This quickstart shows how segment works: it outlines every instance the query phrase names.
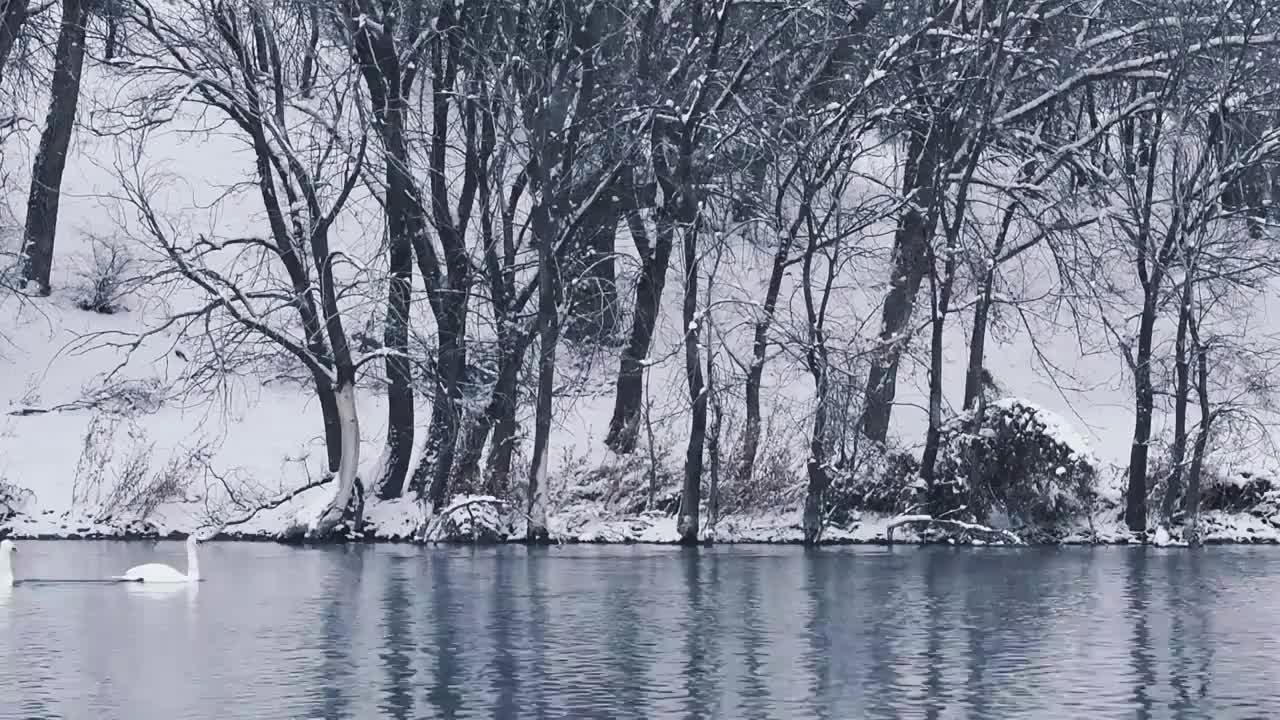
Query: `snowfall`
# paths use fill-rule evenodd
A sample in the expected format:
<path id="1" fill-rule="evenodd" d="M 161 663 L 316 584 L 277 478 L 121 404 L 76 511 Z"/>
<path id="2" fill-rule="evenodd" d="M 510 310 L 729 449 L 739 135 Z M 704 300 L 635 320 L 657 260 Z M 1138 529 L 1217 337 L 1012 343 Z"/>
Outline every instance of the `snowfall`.
<path id="1" fill-rule="evenodd" d="M 77 301 L 103 242 L 127 235 L 132 218 L 118 197 L 122 170 L 164 177 L 163 209 L 191 231 L 227 236 L 251 232 L 260 215 L 251 192 L 225 190 L 252 177 L 253 165 L 240 142 L 205 125 L 193 114 L 179 113 L 171 124 L 151 132 L 142 155 L 134 158 L 129 134 L 95 132 L 107 107 L 129 88 L 101 67 L 90 67 L 62 193 L 52 297 L 42 299 L 0 293 L 0 517 L 0 533 L 22 538 L 165 537 L 197 532 L 238 539 L 272 539 L 307 509 L 327 500 L 329 489 L 319 481 L 324 460 L 317 409 L 308 387 L 259 369 L 235 374 L 216 392 L 190 391 L 192 354 L 207 351 L 165 331 L 133 342 L 199 298 L 171 284 L 131 286 L 119 312 L 107 316 L 79 309 Z M 1134 421 L 1124 367 L 1115 354 L 1083 352 L 1072 332 L 1039 334 L 1033 347 L 1028 328 L 1015 324 L 991 338 L 987 362 L 1005 393 L 1039 406 L 1077 448 L 1099 459 L 1102 500 L 1096 513 L 1068 529 L 1065 543 L 1135 542 L 1121 524 L 1121 481 Z M 613 483 L 642 482 L 648 471 L 649 439 L 633 457 L 615 457 L 602 443 L 611 413 L 616 354 L 589 357 L 562 352 L 552 438 L 550 532 L 559 542 L 675 542 L 675 516 L 661 512 L 631 512 Z M 771 362 L 765 379 L 766 455 L 777 458 L 791 479 L 772 506 L 740 509 L 704 531 L 715 542 L 800 542 L 805 417 L 813 388 L 799 365 L 781 356 Z M 453 497 L 447 512 L 433 517 L 416 499 L 366 502 L 361 539 L 375 541 L 465 540 L 481 528 L 499 527 L 512 539 L 524 536 L 522 514 L 491 497 Z M 679 352 L 679 272 L 672 271 L 650 371 L 649 393 L 657 414 L 651 448 L 668 479 L 678 477 L 686 440 L 685 389 Z M 0 148 L 0 250 L 12 256 L 18 249 L 29 173 L 42 112 L 32 111 L 23 132 Z M 908 518 L 856 513 L 846 526 L 827 528 L 824 543 L 883 543 L 920 541 L 933 537 Z M 908 447 L 924 437 L 925 369 L 908 360 L 900 373 L 892 434 Z M 1280 542 L 1280 516 L 1246 512 L 1205 514 L 1204 538 L 1210 542 Z M 364 477 L 369 476 L 383 451 L 386 411 L 376 378 L 367 378 L 358 394 Z M 726 261 L 725 299 L 751 303 L 768 272 L 769 255 L 747 251 Z M 891 224 L 877 234 L 881 258 L 863 283 L 849 283 L 850 327 L 876 314 Z M 946 349 L 947 400 L 955 407 L 962 387 L 966 328 L 953 322 Z M 1264 457 L 1242 457 L 1219 472 L 1226 480 L 1269 471 Z M 620 276 L 634 276 L 634 250 L 619 232 Z M 337 228 L 348 244 L 361 242 L 357 220 Z M 417 438 L 425 437 L 429 404 L 418 408 Z M 429 316 L 421 309 L 416 332 L 429 333 Z M 131 503 L 149 487 L 159 502 Z M 1151 541 L 1176 543 L 1163 532 Z M 750 339 L 739 331 L 744 356 Z"/>

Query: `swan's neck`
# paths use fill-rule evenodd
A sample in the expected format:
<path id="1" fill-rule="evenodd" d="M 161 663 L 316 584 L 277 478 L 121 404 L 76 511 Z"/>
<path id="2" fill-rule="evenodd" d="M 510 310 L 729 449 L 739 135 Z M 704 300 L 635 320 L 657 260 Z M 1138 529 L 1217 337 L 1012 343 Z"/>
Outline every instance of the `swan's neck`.
<path id="1" fill-rule="evenodd" d="M 187 558 L 188 566 L 187 575 L 190 580 L 200 580 L 200 572 L 196 545 L 192 544 L 187 546 Z"/>
<path id="2" fill-rule="evenodd" d="M 12 558 L 11 553 L 0 552 L 0 587 L 14 584 L 14 576 Z"/>

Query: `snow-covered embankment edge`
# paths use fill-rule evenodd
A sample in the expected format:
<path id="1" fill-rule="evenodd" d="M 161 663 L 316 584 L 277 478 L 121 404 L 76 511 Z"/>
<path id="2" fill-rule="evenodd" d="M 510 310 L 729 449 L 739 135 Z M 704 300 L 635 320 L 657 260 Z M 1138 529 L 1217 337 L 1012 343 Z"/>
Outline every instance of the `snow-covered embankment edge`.
<path id="1" fill-rule="evenodd" d="M 195 508 L 171 503 L 144 520 L 96 519 L 86 512 L 42 510 L 33 514 L 17 513 L 0 523 L 0 536 L 23 540 L 138 540 L 181 539 L 194 532 L 211 540 L 271 542 L 283 541 L 298 508 L 308 503 L 304 492 L 287 502 L 258 511 L 218 528 L 200 522 Z M 1029 545 L 1185 545 L 1178 536 L 1157 528 L 1142 536 L 1129 532 L 1123 525 L 1116 510 L 1108 509 L 1049 534 L 1027 539 L 1004 531 L 956 523 L 952 527 L 927 522 L 927 516 L 859 513 L 847 527 L 828 526 L 821 537 L 821 545 L 945 544 L 971 547 Z M 406 498 L 390 501 L 372 500 L 365 506 L 361 530 L 337 533 L 324 542 L 458 544 L 523 542 L 524 522 L 521 514 L 496 499 L 482 496 L 457 497 L 445 511 L 432 517 L 419 502 Z M 616 514 L 594 503 L 580 503 L 552 513 L 548 520 L 553 543 L 673 545 L 678 542 L 675 516 L 667 513 Z M 801 544 L 803 539 L 800 510 L 725 516 L 702 534 L 704 542 L 719 544 Z M 1201 536 L 1204 544 L 1280 544 L 1280 516 L 1265 518 L 1249 512 L 1210 511 L 1201 515 Z"/>

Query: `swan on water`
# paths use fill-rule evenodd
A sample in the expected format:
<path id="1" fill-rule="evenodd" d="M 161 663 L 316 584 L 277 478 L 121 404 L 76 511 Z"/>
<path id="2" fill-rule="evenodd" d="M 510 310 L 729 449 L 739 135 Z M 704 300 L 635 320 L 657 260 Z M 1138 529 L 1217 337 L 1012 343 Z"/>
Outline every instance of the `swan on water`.
<path id="1" fill-rule="evenodd" d="M 16 545 L 10 540 L 7 539 L 0 542 L 0 587 L 8 587 L 15 584 L 14 571 L 13 567 L 14 557 L 17 551 Z"/>
<path id="2" fill-rule="evenodd" d="M 182 583 L 197 582 L 201 579 L 197 554 L 197 546 L 199 541 L 193 533 L 186 539 L 187 561 L 187 572 L 183 573 L 172 567 L 161 563 L 149 563 L 130 568 L 124 574 L 113 578 L 117 580 L 147 583 Z"/>

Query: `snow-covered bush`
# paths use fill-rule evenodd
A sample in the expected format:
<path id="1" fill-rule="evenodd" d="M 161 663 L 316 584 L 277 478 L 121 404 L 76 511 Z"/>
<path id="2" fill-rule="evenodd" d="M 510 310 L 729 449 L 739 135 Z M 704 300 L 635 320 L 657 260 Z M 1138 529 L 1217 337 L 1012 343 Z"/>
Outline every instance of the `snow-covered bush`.
<path id="1" fill-rule="evenodd" d="M 489 496 L 458 496 L 441 513 L 428 531 L 428 540 L 447 542 L 496 543 L 506 541 L 510 533 L 509 523 L 505 520 L 503 511 L 504 503 L 497 498 Z"/>
<path id="2" fill-rule="evenodd" d="M 1208 511 L 1243 512 L 1267 511 L 1273 508 L 1280 496 L 1280 489 L 1274 479 L 1269 476 L 1245 472 L 1230 474 L 1219 474 L 1205 467 L 1201 495 L 1201 509 Z"/>
<path id="3" fill-rule="evenodd" d="M 827 512 L 830 520 L 839 525 L 847 524 L 857 511 L 890 514 L 906 512 L 920 501 L 919 462 L 909 453 L 876 448 L 863 453 L 864 457 L 845 466 L 838 466 L 833 470 L 832 483 L 826 495 Z"/>
<path id="4" fill-rule="evenodd" d="M 103 314 L 113 314 L 123 309 L 123 300 L 136 283 L 135 262 L 132 254 L 122 242 L 96 237 L 91 237 L 91 256 L 79 261 L 76 268 L 75 300 L 77 307 L 83 310 Z"/>
<path id="5" fill-rule="evenodd" d="M 1021 399 L 1005 399 L 987 406 L 980 421 L 971 410 L 944 424 L 936 469 L 937 497 L 948 511 L 964 507 L 977 522 L 988 522 L 993 513 L 1002 512 L 1016 525 L 1051 526 L 1091 508 L 1097 496 L 1096 481 L 1098 464 L 1084 443 L 1059 416 Z"/>

